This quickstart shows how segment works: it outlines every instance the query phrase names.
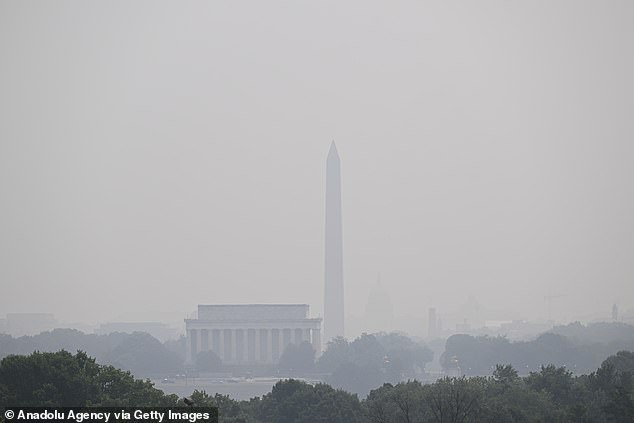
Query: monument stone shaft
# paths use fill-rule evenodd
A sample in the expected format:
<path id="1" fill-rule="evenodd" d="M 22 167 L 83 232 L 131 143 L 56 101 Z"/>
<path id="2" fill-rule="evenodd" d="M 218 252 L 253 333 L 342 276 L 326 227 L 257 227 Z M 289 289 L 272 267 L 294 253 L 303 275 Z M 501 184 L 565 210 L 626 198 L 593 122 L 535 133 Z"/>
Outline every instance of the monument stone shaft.
<path id="1" fill-rule="evenodd" d="M 324 339 L 326 343 L 338 336 L 344 336 L 344 299 L 343 266 L 342 229 L 340 159 L 336 147 L 333 141 L 328 154 L 326 170 L 326 211 L 325 234 L 325 287 L 324 310 Z"/>

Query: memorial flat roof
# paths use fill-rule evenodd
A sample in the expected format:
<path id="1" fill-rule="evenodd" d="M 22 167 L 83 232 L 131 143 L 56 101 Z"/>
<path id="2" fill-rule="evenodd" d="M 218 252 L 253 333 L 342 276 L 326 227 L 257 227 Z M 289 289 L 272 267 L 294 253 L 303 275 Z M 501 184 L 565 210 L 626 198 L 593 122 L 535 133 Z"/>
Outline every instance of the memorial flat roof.
<path id="1" fill-rule="evenodd" d="M 229 306 L 233 307 L 240 306 L 273 306 L 277 307 L 292 306 L 309 306 L 309 304 L 300 303 L 294 304 L 296 303 L 290 304 L 289 303 L 283 304 L 278 304 L 272 303 L 274 304 L 264 303 L 255 303 L 253 304 L 200 304 L 197 306 L 202 307 L 206 307 Z"/>

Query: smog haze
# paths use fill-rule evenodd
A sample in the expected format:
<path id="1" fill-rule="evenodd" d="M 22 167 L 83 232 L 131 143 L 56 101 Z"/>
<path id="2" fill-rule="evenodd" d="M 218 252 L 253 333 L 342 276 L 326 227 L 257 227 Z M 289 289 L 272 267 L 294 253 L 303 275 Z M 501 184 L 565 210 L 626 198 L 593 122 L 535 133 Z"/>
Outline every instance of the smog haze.
<path id="1" fill-rule="evenodd" d="M 333 139 L 340 154 L 346 318 L 363 315 L 379 271 L 397 318 L 425 321 L 429 306 L 444 312 L 458 311 L 472 296 L 480 306 L 508 319 L 547 319 L 547 297 L 552 295 L 552 318 L 562 322 L 608 314 L 615 303 L 624 311 L 634 308 L 634 25 L 634 3 L 625 1 L 495 2 L 359 2 L 0 2 L 0 309 L 6 313 L 47 312 L 66 322 L 94 323 L 165 311 L 187 317 L 201 303 L 307 303 L 313 315 L 323 314 L 326 155 Z M 415 324 L 402 329 L 423 334 L 427 328 Z"/>

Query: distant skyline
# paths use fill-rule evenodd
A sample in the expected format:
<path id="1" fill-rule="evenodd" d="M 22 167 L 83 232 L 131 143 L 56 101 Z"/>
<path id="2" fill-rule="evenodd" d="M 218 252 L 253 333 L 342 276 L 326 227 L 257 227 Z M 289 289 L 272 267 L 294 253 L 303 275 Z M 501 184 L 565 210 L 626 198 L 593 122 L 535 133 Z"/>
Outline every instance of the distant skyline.
<path id="1" fill-rule="evenodd" d="M 634 1 L 462 2 L 251 2 L 248 7 L 232 2 L 0 2 L 0 311 L 53 313 L 59 321 L 95 323 L 111 321 L 121 315 L 167 312 L 191 313 L 199 303 L 308 303 L 315 314 L 323 308 L 325 157 L 332 138 L 345 162 L 342 174 L 346 315 L 362 319 L 378 271 L 392 301 L 395 327 L 404 315 L 424 322 L 430 306 L 440 315 L 460 309 L 472 295 L 485 310 L 507 310 L 530 320 L 548 315 L 544 296 L 561 295 L 552 306 L 555 320 L 609 312 L 615 302 L 622 313 L 634 308 L 634 78 Z"/>

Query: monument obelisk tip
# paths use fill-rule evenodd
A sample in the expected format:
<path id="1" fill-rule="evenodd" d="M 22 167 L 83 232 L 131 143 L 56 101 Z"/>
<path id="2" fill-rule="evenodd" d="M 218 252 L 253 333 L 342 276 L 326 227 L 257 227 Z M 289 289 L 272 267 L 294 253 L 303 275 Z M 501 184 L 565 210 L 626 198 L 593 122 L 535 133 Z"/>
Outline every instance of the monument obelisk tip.
<path id="1" fill-rule="evenodd" d="M 328 156 L 334 156 L 338 157 L 338 151 L 334 140 L 332 140 L 329 151 Z"/>

